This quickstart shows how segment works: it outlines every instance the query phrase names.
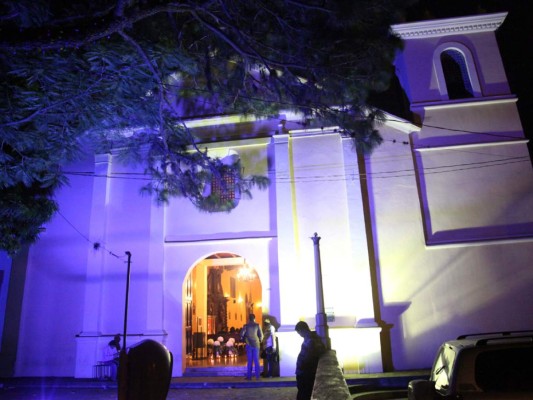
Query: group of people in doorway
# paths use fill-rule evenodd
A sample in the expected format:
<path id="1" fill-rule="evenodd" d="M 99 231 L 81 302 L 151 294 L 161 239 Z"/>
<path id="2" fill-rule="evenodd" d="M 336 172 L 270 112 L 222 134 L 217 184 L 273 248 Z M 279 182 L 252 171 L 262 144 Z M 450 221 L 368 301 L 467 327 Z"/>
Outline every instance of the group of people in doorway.
<path id="1" fill-rule="evenodd" d="M 241 339 L 246 343 L 247 369 L 246 379 L 251 380 L 253 371 L 257 380 L 262 376 L 267 377 L 279 376 L 279 360 L 278 345 L 275 328 L 269 319 L 264 319 L 264 329 L 255 321 L 255 315 L 250 313 L 248 321 L 241 330 Z M 295 327 L 295 331 L 304 339 L 296 362 L 297 400 L 310 400 L 312 393 L 319 357 L 326 351 L 326 347 L 316 332 L 312 331 L 306 322 L 300 320 Z M 116 379 L 117 374 L 119 353 L 121 349 L 120 344 L 120 337 L 118 333 L 107 345 L 105 351 L 105 359 L 111 366 L 111 379 Z M 260 358 L 264 358 L 264 371 L 260 371 Z"/>
<path id="2" fill-rule="evenodd" d="M 278 350 L 275 329 L 268 318 L 264 320 L 264 332 L 259 324 L 255 320 L 255 315 L 250 314 L 248 322 L 243 328 L 241 332 L 241 339 L 246 342 L 247 365 L 247 371 L 246 380 L 252 380 L 252 372 L 255 372 L 256 379 L 260 379 L 260 365 L 259 361 L 261 345 L 263 342 L 263 347 L 262 356 L 265 360 L 265 366 L 263 376 L 268 377 L 274 376 L 274 369 L 278 361 Z M 319 357 L 327 350 L 322 340 L 313 330 L 312 332 L 307 322 L 301 321 L 295 325 L 295 331 L 304 339 L 296 363 L 296 376 L 298 393 L 297 400 L 306 400 L 311 399 Z"/>
<path id="3" fill-rule="evenodd" d="M 268 318 L 264 320 L 264 331 L 261 327 L 255 320 L 255 315 L 250 313 L 248 323 L 244 325 L 241 331 L 241 339 L 246 343 L 247 367 L 247 374 L 246 379 L 251 381 L 253 367 L 255 367 L 255 376 L 258 380 L 261 374 L 265 377 L 271 377 L 276 376 L 275 369 L 278 355 L 277 348 L 277 343 L 275 329 Z M 259 358 L 264 358 L 264 372 L 260 374 L 260 365 Z"/>

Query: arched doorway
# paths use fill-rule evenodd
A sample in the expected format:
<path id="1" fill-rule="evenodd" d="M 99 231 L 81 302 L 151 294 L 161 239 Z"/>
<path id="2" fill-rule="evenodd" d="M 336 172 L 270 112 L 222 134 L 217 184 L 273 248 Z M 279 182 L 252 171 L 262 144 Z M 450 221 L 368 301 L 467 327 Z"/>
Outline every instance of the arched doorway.
<path id="1" fill-rule="evenodd" d="M 245 364 L 244 344 L 240 342 L 240 330 L 247 321 L 249 313 L 255 314 L 258 323 L 262 324 L 262 287 L 260 279 L 254 267 L 242 256 L 227 252 L 218 252 L 208 256 L 200 261 L 189 271 L 185 283 L 185 318 L 184 322 L 187 360 L 186 368 L 239 366 Z M 215 352 L 213 346 L 217 341 L 220 345 Z"/>

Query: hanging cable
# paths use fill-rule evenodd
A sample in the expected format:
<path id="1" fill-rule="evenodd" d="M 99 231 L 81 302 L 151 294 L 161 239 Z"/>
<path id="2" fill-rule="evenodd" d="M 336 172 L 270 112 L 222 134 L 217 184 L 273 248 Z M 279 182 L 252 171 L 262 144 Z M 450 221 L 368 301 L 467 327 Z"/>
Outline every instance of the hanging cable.
<path id="1" fill-rule="evenodd" d="M 58 209 L 57 214 L 61 216 L 67 223 L 69 225 L 83 238 L 90 243 L 91 243 L 94 250 L 98 250 L 102 249 L 111 255 L 117 258 L 124 258 L 117 255 L 103 246 L 100 242 L 93 242 L 78 229 L 77 229 Z"/>

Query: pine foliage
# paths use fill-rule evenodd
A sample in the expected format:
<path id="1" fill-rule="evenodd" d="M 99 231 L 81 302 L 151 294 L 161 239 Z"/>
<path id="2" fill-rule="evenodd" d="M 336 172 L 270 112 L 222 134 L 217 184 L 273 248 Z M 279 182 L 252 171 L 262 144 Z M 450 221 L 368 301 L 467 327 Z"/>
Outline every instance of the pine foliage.
<path id="1" fill-rule="evenodd" d="M 16 0 L 2 2 L 0 24 L 0 153 L 2 209 L 0 248 L 14 254 L 22 243 L 35 241 L 40 229 L 57 207 L 53 199 L 54 190 L 66 181 L 61 166 L 77 157 L 84 143 L 91 142 L 95 151 L 101 153 L 120 146 L 126 156 L 143 163 L 154 181 L 144 189 L 163 202 L 175 196 L 197 197 L 207 178 L 220 176 L 221 161 L 210 158 L 183 124 L 184 117 L 209 113 L 239 113 L 260 116 L 276 114 L 280 109 L 293 109 L 315 118 L 339 124 L 365 151 L 371 151 L 380 141 L 375 122 L 379 116 L 365 104 L 369 91 L 387 88 L 391 61 L 401 42 L 389 33 L 390 24 L 400 21 L 402 8 L 413 2 L 402 0 L 186 0 L 182 1 L 148 0 L 50 0 Z M 252 187 L 265 187 L 263 177 L 240 177 L 241 192 L 250 194 Z"/>

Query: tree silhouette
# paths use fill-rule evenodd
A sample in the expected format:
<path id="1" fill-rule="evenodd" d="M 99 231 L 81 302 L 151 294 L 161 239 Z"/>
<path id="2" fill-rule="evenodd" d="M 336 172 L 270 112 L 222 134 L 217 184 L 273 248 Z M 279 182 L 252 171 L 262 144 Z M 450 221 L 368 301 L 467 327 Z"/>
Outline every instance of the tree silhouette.
<path id="1" fill-rule="evenodd" d="M 207 0 L 203 1 L 125 0 L 65 1 L 19 0 L 3 2 L 0 20 L 0 67 L 2 95 L 0 99 L 0 150 L 1 232 L 12 232 L 9 239 L 0 238 L 0 247 L 14 255 L 22 243 L 35 241 L 40 229 L 57 207 L 52 198 L 55 189 L 67 181 L 62 166 L 79 156 L 90 145 L 91 151 L 103 153 L 119 147 L 125 156 L 143 163 L 153 181 L 144 188 L 162 202 L 175 195 L 197 199 L 206 180 L 221 179 L 229 167 L 218 159 L 210 157 L 184 123 L 187 116 L 220 113 L 263 116 L 274 115 L 281 109 L 296 110 L 314 119 L 338 125 L 365 151 L 370 151 L 382 141 L 375 127 L 381 115 L 366 104 L 368 92 L 386 89 L 391 71 L 391 62 L 401 41 L 389 33 L 389 25 L 401 20 L 400 10 L 412 2 L 401 0 L 267 0 Z M 238 178 L 240 192 L 247 194 L 253 186 L 267 187 L 267 178 L 255 176 Z M 41 199 L 47 205 L 30 214 L 20 210 L 25 197 Z M 218 208 L 210 204 L 210 212 Z"/>

